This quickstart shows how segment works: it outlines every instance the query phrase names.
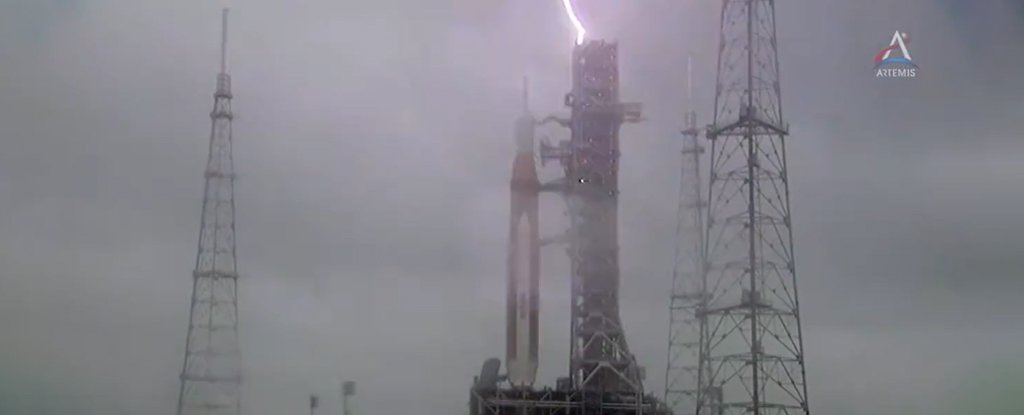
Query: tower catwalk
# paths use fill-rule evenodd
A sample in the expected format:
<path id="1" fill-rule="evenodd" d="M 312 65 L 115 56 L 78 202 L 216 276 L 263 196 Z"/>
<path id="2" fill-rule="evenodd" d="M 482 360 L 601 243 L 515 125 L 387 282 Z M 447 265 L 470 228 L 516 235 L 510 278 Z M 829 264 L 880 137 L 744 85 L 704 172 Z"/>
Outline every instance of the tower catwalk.
<path id="1" fill-rule="evenodd" d="M 697 310 L 702 300 L 700 278 L 701 254 L 703 250 L 704 209 L 706 205 L 703 201 L 703 184 L 701 178 L 700 163 L 704 150 L 699 141 L 700 133 L 697 127 L 696 114 L 693 110 L 691 65 L 688 61 L 688 94 L 687 104 L 690 108 L 686 114 L 685 129 L 682 133 L 684 142 L 681 157 L 680 182 L 675 247 L 669 310 L 670 320 L 664 398 L 665 402 L 675 415 L 687 415 L 695 413 L 698 384 L 699 340 L 700 326 L 697 316 Z"/>
<path id="2" fill-rule="evenodd" d="M 225 8 L 222 15 L 221 63 L 211 115 L 212 123 L 207 166 L 205 172 L 205 187 L 196 265 L 193 274 L 193 286 L 185 356 L 181 374 L 177 414 L 236 415 L 240 413 L 240 354 L 238 336 L 237 285 L 238 280 L 235 243 L 235 228 L 234 177 L 232 150 L 232 123 L 230 78 L 226 66 L 227 24 L 228 12 Z"/>
<path id="3" fill-rule="evenodd" d="M 700 305 L 701 339 L 700 372 L 701 377 L 697 413 L 701 415 L 747 414 L 753 415 L 808 414 L 803 347 L 795 273 L 785 146 L 788 127 L 782 120 L 774 0 L 723 0 L 714 119 L 707 132 L 710 143 L 710 172 L 702 290 L 708 296 Z"/>

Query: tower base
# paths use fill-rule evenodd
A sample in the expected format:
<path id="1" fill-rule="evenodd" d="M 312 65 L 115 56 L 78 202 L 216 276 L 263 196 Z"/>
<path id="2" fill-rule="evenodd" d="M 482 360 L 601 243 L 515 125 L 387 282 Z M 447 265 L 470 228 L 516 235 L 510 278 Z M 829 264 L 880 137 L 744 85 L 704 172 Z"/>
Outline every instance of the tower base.
<path id="1" fill-rule="evenodd" d="M 471 389 L 469 415 L 476 415 L 672 415 L 670 411 L 659 401 L 652 396 L 610 392 L 602 393 L 586 392 L 573 389 L 531 389 L 475 386 Z"/>

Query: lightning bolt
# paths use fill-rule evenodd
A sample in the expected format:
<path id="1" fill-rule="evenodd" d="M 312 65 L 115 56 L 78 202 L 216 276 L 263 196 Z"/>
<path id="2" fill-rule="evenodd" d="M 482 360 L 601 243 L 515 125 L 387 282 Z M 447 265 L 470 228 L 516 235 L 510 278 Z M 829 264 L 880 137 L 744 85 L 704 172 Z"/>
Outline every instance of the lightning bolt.
<path id="1" fill-rule="evenodd" d="M 562 2 L 566 12 L 576 31 L 576 44 L 579 45 L 583 43 L 584 38 L 586 31 L 578 17 L 573 9 L 572 0 L 562 0 Z"/>

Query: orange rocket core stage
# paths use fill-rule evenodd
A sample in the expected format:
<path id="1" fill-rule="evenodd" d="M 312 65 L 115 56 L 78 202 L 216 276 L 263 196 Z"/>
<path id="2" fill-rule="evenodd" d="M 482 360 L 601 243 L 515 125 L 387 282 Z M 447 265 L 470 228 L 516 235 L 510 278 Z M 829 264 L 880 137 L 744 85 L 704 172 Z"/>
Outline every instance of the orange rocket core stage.
<path id="1" fill-rule="evenodd" d="M 510 184 L 510 220 L 509 224 L 507 308 L 507 352 L 506 361 L 508 380 L 514 385 L 521 386 L 532 385 L 535 381 L 538 365 L 540 244 L 539 231 L 538 196 L 540 188 L 533 152 L 534 119 L 525 114 L 516 123 L 517 152 L 513 162 Z"/>

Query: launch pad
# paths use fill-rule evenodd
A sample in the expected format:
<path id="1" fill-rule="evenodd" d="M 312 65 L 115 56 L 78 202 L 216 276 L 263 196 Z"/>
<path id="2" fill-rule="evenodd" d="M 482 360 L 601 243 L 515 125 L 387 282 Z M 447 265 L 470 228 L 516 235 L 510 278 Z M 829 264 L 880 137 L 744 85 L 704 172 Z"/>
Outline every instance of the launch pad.
<path id="1" fill-rule="evenodd" d="M 540 124 L 552 121 L 571 130 L 571 138 L 555 145 L 541 143 L 540 160 L 559 162 L 565 177 L 537 186 L 531 196 L 515 185 L 532 175 L 518 173 L 519 153 L 512 181 L 512 228 L 510 232 L 510 272 L 508 349 L 506 375 L 499 375 L 501 363 L 498 359 L 488 359 L 473 384 L 470 397 L 470 415 L 551 415 L 555 414 L 592 415 L 605 414 L 666 415 L 670 413 L 661 402 L 643 391 L 644 371 L 629 350 L 619 314 L 618 178 L 619 150 L 619 127 L 626 122 L 638 122 L 641 116 L 641 104 L 619 102 L 618 48 L 616 43 L 594 40 L 577 44 L 573 51 L 572 90 L 565 98 L 565 105 L 571 108 L 571 118 L 547 117 Z M 541 191 L 555 192 L 564 197 L 571 223 L 564 236 L 552 239 L 566 242 L 571 271 L 571 350 L 569 376 L 558 380 L 556 388 L 532 388 L 536 362 L 536 302 L 528 301 L 535 293 L 512 289 L 527 283 L 529 274 L 517 271 L 537 265 L 526 255 L 517 255 L 528 247 L 517 247 L 531 233 L 514 226 L 521 215 L 518 200 L 529 200 Z M 522 372 L 525 350 L 530 350 L 531 372 Z M 518 126 L 516 138 L 522 141 L 522 132 L 528 130 Z"/>
<path id="2" fill-rule="evenodd" d="M 661 402 L 650 395 L 639 395 L 624 393 L 589 393 L 576 389 L 524 389 L 489 387 L 478 385 L 471 390 L 469 415 L 604 415 L 608 414 L 659 415 L 672 415 Z"/>

